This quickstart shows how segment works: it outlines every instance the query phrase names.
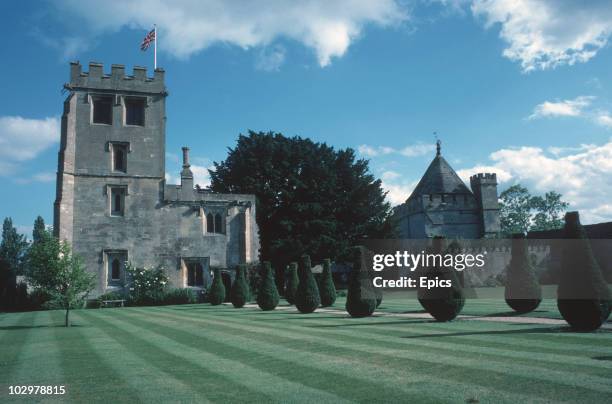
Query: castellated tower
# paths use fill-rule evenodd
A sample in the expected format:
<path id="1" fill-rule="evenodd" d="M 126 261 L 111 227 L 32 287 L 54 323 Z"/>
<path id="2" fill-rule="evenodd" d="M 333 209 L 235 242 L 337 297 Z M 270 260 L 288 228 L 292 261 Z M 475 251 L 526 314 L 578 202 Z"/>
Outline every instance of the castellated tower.
<path id="1" fill-rule="evenodd" d="M 500 211 L 498 200 L 496 173 L 480 173 L 470 177 L 470 186 L 480 209 L 481 231 L 482 236 L 487 238 L 496 236 L 501 232 L 500 217 L 499 215 Z"/>
<path id="2" fill-rule="evenodd" d="M 136 267 L 163 265 L 173 287 L 191 287 L 197 290 L 205 288 L 210 281 L 210 267 L 231 268 L 237 264 L 256 261 L 259 247 L 258 231 L 255 219 L 255 197 L 251 195 L 217 194 L 194 187 L 194 179 L 190 168 L 188 148 L 183 148 L 183 167 L 180 185 L 165 184 L 165 105 L 167 93 L 164 81 L 164 70 L 156 68 L 153 77 L 148 77 L 145 67 L 134 67 L 132 75 L 127 75 L 123 65 L 112 65 L 110 74 L 104 74 L 102 63 L 89 63 L 89 72 L 84 72 L 80 64 L 76 62 L 70 64 L 70 81 L 63 86 L 68 92 L 63 111 L 58 166 L 56 199 L 54 209 L 54 231 L 59 238 L 71 244 L 74 252 L 82 258 L 87 270 L 98 275 L 97 295 L 111 290 L 124 291 L 129 281 L 125 273 L 125 263 L 130 260 Z"/>

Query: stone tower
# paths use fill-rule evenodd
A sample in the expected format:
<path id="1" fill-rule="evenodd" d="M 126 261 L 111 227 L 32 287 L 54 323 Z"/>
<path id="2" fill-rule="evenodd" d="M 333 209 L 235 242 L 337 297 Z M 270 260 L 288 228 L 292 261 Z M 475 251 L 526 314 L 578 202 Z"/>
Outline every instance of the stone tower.
<path id="1" fill-rule="evenodd" d="M 231 268 L 237 264 L 256 261 L 259 247 L 258 229 L 255 218 L 255 199 L 254 195 L 220 194 L 194 187 L 194 178 L 189 161 L 189 148 L 183 147 L 183 167 L 178 185 L 165 184 L 165 103 L 167 95 L 163 69 L 156 69 L 152 78 L 148 77 L 145 68 L 135 67 L 132 75 L 127 75 L 123 65 L 112 65 L 110 74 L 105 74 L 100 63 L 89 63 L 89 72 L 83 72 L 80 63 L 71 63 L 69 83 L 64 86 L 69 93 L 64 105 L 58 161 L 56 201 L 54 207 L 54 231 L 59 238 L 71 244 L 74 252 L 81 257 L 87 270 L 98 275 L 97 294 L 112 290 L 124 290 L 128 282 L 124 269 L 128 261 L 139 267 L 163 266 L 172 286 L 204 289 L 210 280 L 210 267 Z"/>
<path id="2" fill-rule="evenodd" d="M 497 202 L 497 192 L 495 174 L 479 174 L 471 178 L 471 191 L 465 184 L 442 155 L 440 142 L 438 141 L 436 155 L 406 202 L 394 208 L 394 217 L 398 225 L 399 234 L 401 238 L 421 239 L 442 236 L 449 238 L 478 239 L 484 237 L 495 237 L 499 232 L 499 210 Z"/>

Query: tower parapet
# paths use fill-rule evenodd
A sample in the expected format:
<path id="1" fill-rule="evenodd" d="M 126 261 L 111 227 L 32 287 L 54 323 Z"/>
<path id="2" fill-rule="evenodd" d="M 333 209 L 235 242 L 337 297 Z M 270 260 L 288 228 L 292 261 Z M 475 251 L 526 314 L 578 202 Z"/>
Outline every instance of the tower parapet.
<path id="1" fill-rule="evenodd" d="M 500 233 L 501 229 L 499 214 L 499 207 L 497 189 L 497 179 L 495 173 L 479 173 L 470 177 L 470 185 L 475 197 L 480 210 L 481 222 L 481 227 L 482 237 L 495 237 Z"/>
<path id="2" fill-rule="evenodd" d="M 166 91 L 164 79 L 165 73 L 163 69 L 159 68 L 155 69 L 153 77 L 148 77 L 146 67 L 134 66 L 132 75 L 126 74 L 124 65 L 115 64 L 111 65 L 111 74 L 104 74 L 103 68 L 103 64 L 95 62 L 89 62 L 89 72 L 84 72 L 81 64 L 77 61 L 70 64 L 70 82 L 64 85 L 68 90 L 81 89 L 91 89 L 104 90 L 137 92 L 166 95 Z"/>

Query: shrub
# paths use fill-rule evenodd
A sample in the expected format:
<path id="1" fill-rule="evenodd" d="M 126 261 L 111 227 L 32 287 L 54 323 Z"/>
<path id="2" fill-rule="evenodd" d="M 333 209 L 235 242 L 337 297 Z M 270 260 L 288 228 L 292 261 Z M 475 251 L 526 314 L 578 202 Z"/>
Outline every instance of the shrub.
<path id="1" fill-rule="evenodd" d="M 261 280 L 257 298 L 257 303 L 260 308 L 265 311 L 274 310 L 279 302 L 279 294 L 275 282 L 273 273 L 270 262 L 266 261 L 262 263 L 261 272 Z"/>
<path id="2" fill-rule="evenodd" d="M 305 254 L 301 258 L 299 270 L 299 283 L 295 298 L 295 304 L 297 309 L 302 313 L 308 314 L 313 312 L 318 308 L 321 303 L 319 289 L 312 273 L 310 256 Z"/>
<path id="3" fill-rule="evenodd" d="M 285 291 L 285 298 L 290 305 L 295 304 L 295 298 L 297 291 L 299 283 L 298 270 L 298 266 L 296 262 L 291 262 L 288 266 L 287 271 Z"/>
<path id="4" fill-rule="evenodd" d="M 249 288 L 248 284 L 247 284 L 245 272 L 246 272 L 246 265 L 238 265 L 236 268 L 236 275 L 235 280 L 232 286 L 230 294 L 230 300 L 235 308 L 242 308 L 248 301 L 250 297 Z"/>
<path id="5" fill-rule="evenodd" d="M 507 304 L 515 311 L 519 313 L 527 313 L 536 309 L 539 305 L 541 301 L 541 288 L 531 261 L 528 256 L 526 241 L 523 234 L 513 234 L 512 241 L 511 260 L 507 272 L 505 288 L 505 299 Z"/>
<path id="6" fill-rule="evenodd" d="M 172 305 L 193 304 L 197 302 L 197 298 L 196 294 L 192 289 L 188 288 L 177 288 L 169 291 L 164 294 L 163 304 L 168 305 Z"/>
<path id="7" fill-rule="evenodd" d="M 349 279 L 346 303 L 345 307 L 350 316 L 355 317 L 363 317 L 370 316 L 376 310 L 376 295 L 371 280 L 371 276 L 365 265 L 364 247 L 358 246 L 353 248 L 353 264 Z"/>
<path id="8" fill-rule="evenodd" d="M 563 251 L 558 290 L 557 306 L 562 316 L 575 331 L 592 331 L 598 329 L 609 317 L 612 306 L 612 297 L 609 289 L 604 279 L 598 264 L 594 257 L 589 241 L 586 237 L 584 229 L 580 223 L 578 212 L 568 212 L 565 217 L 564 237 L 567 241 Z"/>
<path id="9" fill-rule="evenodd" d="M 27 288 L 27 284 L 23 282 L 19 282 L 16 286 L 14 305 L 15 310 L 25 310 L 30 309 L 31 306 L 28 294 Z"/>
<path id="10" fill-rule="evenodd" d="M 425 310 L 434 317 L 437 321 L 444 322 L 453 320 L 461 311 L 465 303 L 465 299 L 461 285 L 455 269 L 452 267 L 445 268 L 437 265 L 431 268 L 425 268 L 427 279 L 436 279 L 450 281 L 450 287 L 419 288 L 418 293 L 418 300 Z M 455 248 L 444 251 L 444 241 L 442 237 L 435 237 L 430 248 L 431 253 L 444 255 L 452 253 Z"/>
<path id="11" fill-rule="evenodd" d="M 247 282 L 249 286 L 249 290 L 251 294 L 250 299 L 255 301 L 258 293 L 261 281 L 261 266 L 257 262 L 253 264 L 247 264 L 246 275 Z"/>
<path id="12" fill-rule="evenodd" d="M 129 303 L 133 305 L 155 305 L 159 304 L 163 301 L 165 289 L 168 282 L 167 278 L 162 267 L 151 268 L 147 267 L 141 268 L 137 268 L 128 262 L 125 269 L 129 280 Z"/>
<path id="13" fill-rule="evenodd" d="M 336 291 L 334 283 L 332 278 L 331 267 L 331 263 L 330 259 L 325 259 L 323 262 L 323 269 L 320 280 L 319 284 L 320 298 L 322 307 L 327 307 L 331 306 L 335 303 L 336 297 Z"/>
<path id="14" fill-rule="evenodd" d="M 225 299 L 226 290 L 222 280 L 220 269 L 216 268 L 213 271 L 213 281 L 210 287 L 208 294 L 208 299 L 211 305 L 219 305 L 223 303 Z"/>

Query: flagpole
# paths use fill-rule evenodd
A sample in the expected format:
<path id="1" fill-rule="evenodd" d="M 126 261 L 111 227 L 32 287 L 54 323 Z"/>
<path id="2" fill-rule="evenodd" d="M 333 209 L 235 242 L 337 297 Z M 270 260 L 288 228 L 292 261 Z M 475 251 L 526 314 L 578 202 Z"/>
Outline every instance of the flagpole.
<path id="1" fill-rule="evenodd" d="M 154 24 L 154 70 L 158 69 L 157 68 L 157 33 L 156 24 Z"/>

